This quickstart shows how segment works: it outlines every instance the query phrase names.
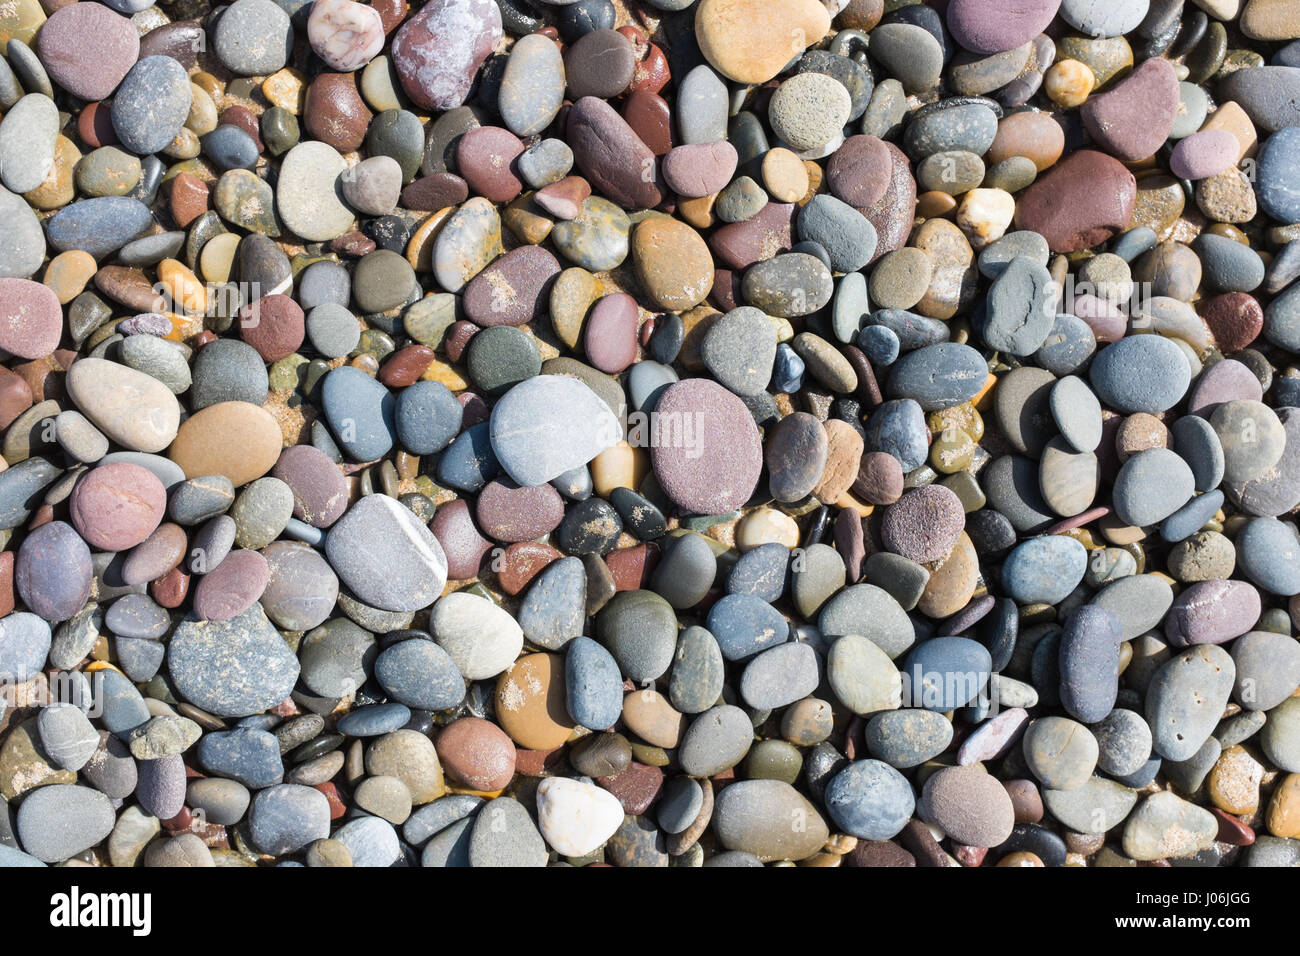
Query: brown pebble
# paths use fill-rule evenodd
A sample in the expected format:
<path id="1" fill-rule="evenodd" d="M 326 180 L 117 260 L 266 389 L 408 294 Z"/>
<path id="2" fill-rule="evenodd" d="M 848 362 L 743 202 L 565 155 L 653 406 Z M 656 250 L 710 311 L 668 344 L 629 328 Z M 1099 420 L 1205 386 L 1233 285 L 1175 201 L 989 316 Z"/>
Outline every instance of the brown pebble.
<path id="1" fill-rule="evenodd" d="M 826 463 L 821 476 L 813 491 L 813 495 L 824 504 L 832 504 L 851 488 L 858 475 L 864 444 L 862 436 L 846 422 L 835 418 L 823 423 L 828 445 Z"/>
<path id="2" fill-rule="evenodd" d="M 498 583 L 503 591 L 512 596 L 521 593 L 538 573 L 551 563 L 562 556 L 561 552 L 548 544 L 530 541 L 513 544 L 506 548 L 496 569 Z"/>
<path id="3" fill-rule="evenodd" d="M 85 144 L 93 149 L 105 146 L 115 145 L 119 142 L 111 120 L 110 107 L 101 102 L 94 102 L 84 106 L 77 118 L 77 134 Z"/>
<path id="4" fill-rule="evenodd" d="M 325 142 L 342 154 L 360 149 L 373 114 L 357 90 L 355 73 L 327 73 L 317 75 L 308 88 L 304 108 L 304 127 L 312 138 Z"/>
<path id="5" fill-rule="evenodd" d="M 169 196 L 169 208 L 179 228 L 185 228 L 211 207 L 209 188 L 204 183 L 191 173 L 181 172 L 171 180 Z"/>
<path id="6" fill-rule="evenodd" d="M 92 548 L 107 551 L 123 551 L 140 544 L 159 526 L 166 506 L 166 493 L 160 481 L 149 471 L 141 466 L 125 462 L 117 462 L 92 468 L 78 481 L 69 500 L 70 515 L 75 528 Z"/>
<path id="7" fill-rule="evenodd" d="M 388 358 L 380 368 L 379 379 L 390 388 L 404 388 L 415 383 L 436 358 L 434 351 L 426 345 L 414 344 L 400 349 Z"/>
<path id="8" fill-rule="evenodd" d="M 239 316 L 240 334 L 244 341 L 253 347 L 266 362 L 274 362 L 293 354 L 303 343 L 305 335 L 305 318 L 301 306 L 287 295 L 273 294 L 259 299 L 241 309 Z"/>
<path id="9" fill-rule="evenodd" d="M 895 457 L 885 452 L 869 452 L 862 457 L 857 476 L 852 488 L 854 494 L 875 505 L 891 505 L 898 501 L 903 492 L 903 475 L 901 465 Z"/>
<path id="10" fill-rule="evenodd" d="M 1004 782 L 1003 785 L 1011 799 L 1017 824 L 1030 823 L 1037 823 L 1042 819 L 1044 811 L 1040 791 L 1033 781 L 1022 778 L 1012 779 Z"/>
<path id="11" fill-rule="evenodd" d="M 1264 312 L 1258 301 L 1252 296 L 1242 291 L 1217 296 L 1201 303 L 1200 313 L 1214 337 L 1215 343 L 1222 353 L 1231 354 L 1251 345 L 1263 330 Z"/>
<path id="12" fill-rule="evenodd" d="M 475 717 L 463 717 L 448 724 L 439 732 L 435 744 L 438 756 L 446 772 L 453 778 L 478 791 L 490 792 L 502 789 L 513 779 L 516 766 L 516 748 L 506 733 L 490 721 Z"/>
<path id="13" fill-rule="evenodd" d="M 6 368 L 0 367 L 0 429 L 7 429 L 14 420 L 33 405 L 33 396 L 31 388 L 25 379 Z"/>
<path id="14" fill-rule="evenodd" d="M 661 156 L 670 151 L 676 144 L 672 129 L 671 110 L 667 101 L 653 92 L 637 91 L 628 96 L 623 107 L 623 118 L 654 155 Z"/>
<path id="15" fill-rule="evenodd" d="M 495 203 L 506 203 L 519 196 L 523 189 L 523 184 L 516 173 L 515 160 L 524 150 L 524 143 L 507 129 L 487 126 L 471 129 L 461 137 L 457 146 L 457 168 L 473 194 L 485 197 Z"/>
<path id="16" fill-rule="evenodd" d="M 339 467 L 325 454 L 312 445 L 302 444 L 285 449 L 280 455 L 271 473 L 273 477 L 285 482 L 293 493 L 294 501 L 293 515 L 316 528 L 328 528 L 344 513 L 348 504 L 347 484 Z"/>
<path id="17" fill-rule="evenodd" d="M 187 597 L 191 580 L 191 576 L 177 566 L 150 583 L 149 590 L 150 595 L 160 606 L 170 609 L 181 607 Z"/>
<path id="18" fill-rule="evenodd" d="M 635 815 L 643 813 L 658 796 L 663 784 L 663 772 L 660 768 L 650 766 L 633 761 L 625 770 L 614 776 L 597 778 L 597 783 L 615 796 L 621 803 L 625 813 Z"/>
<path id="19" fill-rule="evenodd" d="M 656 545 L 644 542 L 631 548 L 620 549 L 609 553 L 604 558 L 617 591 L 638 590 L 645 588 L 658 563 L 660 552 Z"/>
<path id="20" fill-rule="evenodd" d="M 485 534 L 496 540 L 509 543 L 517 543 L 544 537 L 556 528 L 564 518 L 564 502 L 554 487 L 548 484 L 523 488 L 507 478 L 490 481 L 479 493 L 476 509 L 476 517 Z"/>
<path id="21" fill-rule="evenodd" d="M 543 750 L 558 747 L 566 741 L 575 727 L 567 711 L 564 675 L 565 669 L 563 656 L 557 654 L 535 653 L 522 656 L 498 678 L 495 697 L 496 714 L 502 728 L 519 746 Z"/>
<path id="22" fill-rule="evenodd" d="M 469 188 L 465 180 L 455 174 L 444 172 L 437 172 L 417 179 L 402 189 L 400 200 L 401 206 L 414 211 L 436 211 L 462 203 L 468 198 Z"/>
<path id="23" fill-rule="evenodd" d="M 1132 456 L 1148 449 L 1168 447 L 1169 439 L 1168 429 L 1160 419 L 1148 413 L 1135 413 L 1124 418 L 1115 431 L 1114 445 L 1120 463 L 1126 462 Z"/>

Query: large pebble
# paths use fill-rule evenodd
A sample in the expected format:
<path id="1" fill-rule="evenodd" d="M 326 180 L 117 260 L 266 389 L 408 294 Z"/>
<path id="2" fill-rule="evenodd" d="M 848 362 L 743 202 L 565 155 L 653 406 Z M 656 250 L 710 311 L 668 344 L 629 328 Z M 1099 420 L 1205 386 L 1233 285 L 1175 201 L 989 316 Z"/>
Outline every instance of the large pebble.
<path id="1" fill-rule="evenodd" d="M 429 530 L 410 510 L 385 494 L 364 497 L 350 508 L 332 527 L 326 541 L 326 554 L 339 579 L 362 600 L 376 607 L 392 611 L 412 611 L 428 606 L 441 594 L 447 576 L 447 561 L 440 544 Z"/>

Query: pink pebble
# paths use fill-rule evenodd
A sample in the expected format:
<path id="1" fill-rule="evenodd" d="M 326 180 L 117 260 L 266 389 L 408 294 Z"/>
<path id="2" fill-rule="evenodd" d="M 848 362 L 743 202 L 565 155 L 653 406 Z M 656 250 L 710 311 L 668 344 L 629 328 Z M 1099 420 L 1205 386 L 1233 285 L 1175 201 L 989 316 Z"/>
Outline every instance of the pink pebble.
<path id="1" fill-rule="evenodd" d="M 63 315 L 61 306 L 55 293 L 43 284 L 23 278 L 0 278 L 0 347 L 23 359 L 36 359 L 49 355 L 58 347 L 63 327 Z"/>
<path id="2" fill-rule="evenodd" d="M 1087 324 L 1092 330 L 1097 341 L 1101 343 L 1113 342 L 1123 337 L 1127 328 L 1127 318 L 1117 304 L 1091 294 L 1080 294 L 1074 298 L 1071 308 L 1072 313 Z"/>
<path id="3" fill-rule="evenodd" d="M 1223 129 L 1211 129 L 1194 133 L 1178 142 L 1171 152 L 1169 164 L 1172 172 L 1178 177 L 1193 180 L 1201 180 L 1225 171 L 1234 165 L 1240 150 L 1240 144 L 1232 133 Z"/>
<path id="4" fill-rule="evenodd" d="M 602 298 L 594 305 L 588 318 L 584 338 L 584 345 L 589 359 L 595 367 L 609 374 L 621 372 L 635 361 L 639 312 L 635 299 L 624 293 L 615 293 Z"/>

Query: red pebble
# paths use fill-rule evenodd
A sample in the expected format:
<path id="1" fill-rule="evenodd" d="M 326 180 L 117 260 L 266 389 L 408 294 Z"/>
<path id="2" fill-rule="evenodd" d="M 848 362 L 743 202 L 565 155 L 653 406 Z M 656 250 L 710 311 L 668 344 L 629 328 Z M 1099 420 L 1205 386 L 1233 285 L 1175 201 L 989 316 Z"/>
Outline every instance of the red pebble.
<path id="1" fill-rule="evenodd" d="M 373 240 L 358 231 L 352 231 L 344 234 L 331 241 L 330 248 L 337 254 L 352 258 L 358 258 L 374 250 L 376 246 Z"/>
<path id="2" fill-rule="evenodd" d="M 615 796 L 624 808 L 625 813 L 636 815 L 645 812 L 658 796 L 663 784 L 663 773 L 660 768 L 632 762 L 626 770 L 614 776 L 597 778 L 596 782 Z"/>
<path id="3" fill-rule="evenodd" d="M 150 583 L 149 588 L 150 594 L 157 603 L 164 608 L 173 609 L 180 607 L 188 593 L 191 579 L 190 575 L 176 567 Z"/>
<path id="4" fill-rule="evenodd" d="M 347 813 L 347 807 L 341 798 L 335 785 L 331 782 L 327 782 L 314 787 L 326 797 L 330 807 L 330 820 L 338 820 Z"/>
<path id="5" fill-rule="evenodd" d="M 379 371 L 379 379 L 387 386 L 393 388 L 403 388 L 414 384 L 428 368 L 435 358 L 434 350 L 424 345 L 414 344 L 399 350 L 389 357 Z"/>
<path id="6" fill-rule="evenodd" d="M 1249 846 L 1255 842 L 1256 836 L 1253 829 L 1238 819 L 1217 808 L 1210 807 L 1218 822 L 1218 832 L 1216 836 L 1217 841 L 1236 846 Z"/>

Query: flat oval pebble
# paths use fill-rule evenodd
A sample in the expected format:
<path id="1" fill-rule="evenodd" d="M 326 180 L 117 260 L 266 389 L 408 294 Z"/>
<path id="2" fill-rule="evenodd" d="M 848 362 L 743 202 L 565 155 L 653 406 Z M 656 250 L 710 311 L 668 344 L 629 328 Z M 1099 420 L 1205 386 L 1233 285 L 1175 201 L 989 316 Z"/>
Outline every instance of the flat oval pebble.
<path id="1" fill-rule="evenodd" d="M 354 504 L 332 527 L 326 542 L 326 553 L 340 580 L 363 600 L 385 610 L 402 611 L 426 607 L 438 597 L 446 580 L 447 562 L 441 547 L 430 531 L 405 507 L 386 495 L 371 495 Z M 385 569 L 383 574 L 374 573 L 379 568 Z"/>
<path id="2" fill-rule="evenodd" d="M 208 712 L 222 716 L 245 716 L 263 711 L 287 697 L 299 675 L 299 663 L 260 608 L 253 607 L 237 616 L 222 622 L 193 620 L 184 622 L 175 629 L 169 646 L 168 670 L 177 691 L 188 700 Z"/>
<path id="3" fill-rule="evenodd" d="M 1184 650 L 1170 657 L 1155 673 L 1148 688 L 1145 705 L 1145 715 L 1152 730 L 1154 752 L 1169 760 L 1180 761 L 1189 759 L 1202 747 L 1219 720 L 1235 680 L 1235 667 L 1228 653 L 1216 645 L 1206 644 Z"/>
<path id="4" fill-rule="evenodd" d="M 1083 577 L 1087 562 L 1087 552 L 1081 544 L 1072 538 L 1061 536 L 1044 536 L 1026 541 L 1013 549 L 1003 566 L 1002 573 L 1003 585 L 1008 594 L 1023 604 L 1042 602 L 1055 604 L 1064 599 Z"/>
<path id="5" fill-rule="evenodd" d="M 828 834 L 825 822 L 813 806 L 789 784 L 774 780 L 742 781 L 725 789 L 715 800 L 713 821 L 722 844 L 728 848 L 749 852 L 761 860 L 787 859 L 796 860 L 809 856 L 818 849 Z M 777 820 L 787 821 L 796 813 L 805 823 L 800 829 L 786 825 L 776 825 Z"/>
<path id="6" fill-rule="evenodd" d="M 1137 526 L 1156 524 L 1175 512 L 1192 496 L 1195 482 L 1191 469 L 1180 456 L 1164 448 L 1152 448 L 1138 453 L 1123 464 L 1115 478 L 1113 497 L 1116 514 L 1125 523 Z"/>
<path id="7" fill-rule="evenodd" d="M 1104 404 L 1124 413 L 1143 412 L 1155 414 L 1169 409 L 1185 395 L 1190 381 L 1190 370 L 1184 357 L 1174 342 L 1159 335 L 1140 335 L 1125 338 L 1106 347 L 1097 354 L 1089 373 L 1092 386 Z M 1139 369 L 1151 372 L 1158 369 L 1159 374 L 1138 374 Z"/>
<path id="8" fill-rule="evenodd" d="M 920 810 L 924 817 L 932 821 L 960 843 L 972 846 L 997 846 L 1010 836 L 1015 820 L 1011 798 L 997 780 L 982 770 L 971 767 L 951 767 L 942 769 L 927 780 L 921 796 Z"/>

